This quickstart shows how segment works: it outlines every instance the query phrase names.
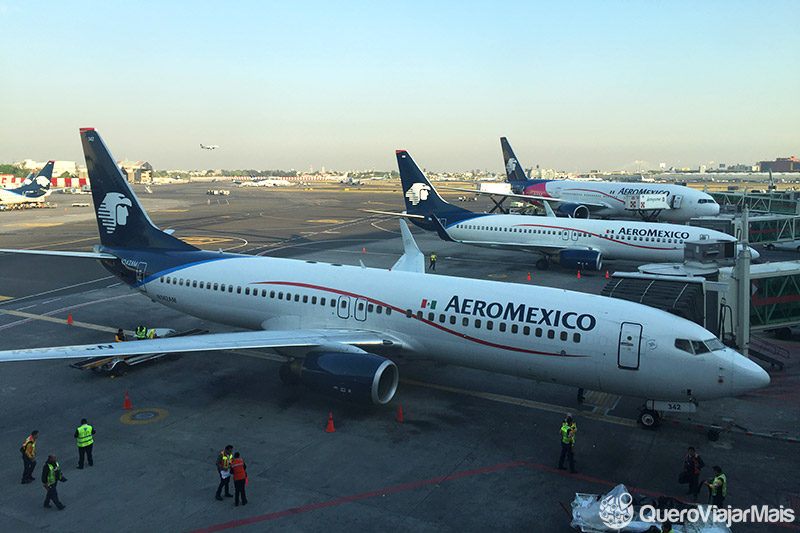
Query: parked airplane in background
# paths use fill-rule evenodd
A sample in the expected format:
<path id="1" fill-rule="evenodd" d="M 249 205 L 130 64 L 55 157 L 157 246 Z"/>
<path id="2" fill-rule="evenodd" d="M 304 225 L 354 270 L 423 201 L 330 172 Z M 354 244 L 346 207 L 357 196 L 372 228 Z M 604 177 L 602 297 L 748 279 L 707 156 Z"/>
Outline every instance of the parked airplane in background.
<path id="1" fill-rule="evenodd" d="M 638 221 L 594 220 L 556 218 L 549 205 L 544 204 L 551 216 L 529 216 L 514 214 L 494 214 L 476 213 L 444 201 L 407 152 L 403 152 L 398 162 L 407 213 L 415 224 L 424 229 L 437 231 L 443 240 L 485 247 L 533 252 L 543 255 L 536 263 L 538 269 L 546 269 L 553 260 L 567 268 L 601 270 L 603 259 L 621 259 L 645 262 L 683 262 L 685 242 L 706 239 L 721 241 L 731 247 L 736 246 L 736 238 L 725 233 L 700 227 Z M 758 252 L 751 248 L 752 258 L 758 258 Z"/>
<path id="2" fill-rule="evenodd" d="M 219 148 L 219 146 L 217 145 L 209 145 L 207 146 L 200 143 L 200 147 L 201 149 L 212 150 Z"/>
<path id="3" fill-rule="evenodd" d="M 469 191 L 474 193 L 528 200 L 532 197 L 548 198 L 551 202 L 558 203 L 557 214 L 574 218 L 587 218 L 591 217 L 616 218 L 632 217 L 638 215 L 647 220 L 659 220 L 667 222 L 684 223 L 695 217 L 719 215 L 720 207 L 709 194 L 681 185 L 653 183 L 627 183 L 623 182 L 529 179 L 523 169 L 506 138 L 501 136 L 501 142 L 507 179 L 511 187 L 511 194 L 491 192 Z"/>
<path id="4" fill-rule="evenodd" d="M 274 349 L 282 360 L 281 375 L 285 381 L 299 380 L 318 391 L 362 403 L 386 404 L 394 397 L 400 372 L 389 356 L 422 356 L 447 363 L 584 388 L 671 402 L 692 412 L 697 401 L 739 395 L 768 385 L 770 377 L 762 368 L 724 345 L 708 331 L 694 323 L 639 303 L 545 287 L 424 274 L 424 259 L 404 222 L 402 226 L 405 255 L 389 270 L 200 250 L 157 228 L 148 217 L 97 132 L 92 127 L 80 129 L 101 241 L 92 253 L 13 251 L 98 259 L 106 269 L 151 300 L 201 318 L 246 328 L 252 331 L 77 346 L 1 351 L 0 361 L 7 361 L 243 349 Z M 661 403 L 652 404 L 642 422 L 656 421 Z"/>
<path id="5" fill-rule="evenodd" d="M 0 203 L 8 205 L 27 203 L 41 203 L 50 193 L 52 173 L 54 166 L 54 161 L 49 161 L 39 172 L 33 179 L 29 175 L 23 182 L 20 187 L 13 189 L 0 189 Z"/>

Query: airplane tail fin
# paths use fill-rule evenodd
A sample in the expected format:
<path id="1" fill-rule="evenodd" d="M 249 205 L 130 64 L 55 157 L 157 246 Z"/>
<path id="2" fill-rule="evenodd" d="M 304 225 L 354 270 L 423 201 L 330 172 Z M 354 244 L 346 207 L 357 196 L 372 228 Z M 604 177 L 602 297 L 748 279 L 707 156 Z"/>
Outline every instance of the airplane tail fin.
<path id="1" fill-rule="evenodd" d="M 506 172 L 508 182 L 523 181 L 528 179 L 521 165 L 515 155 L 506 137 L 501 137 L 501 144 Z"/>
<path id="2" fill-rule="evenodd" d="M 93 198 L 101 242 L 105 246 L 114 248 L 161 249 L 178 250 L 196 250 L 198 249 L 164 232 L 155 226 L 144 210 L 99 134 L 92 128 L 81 128 L 80 132 Z"/>
<path id="3" fill-rule="evenodd" d="M 406 212 L 410 214 L 425 215 L 458 208 L 442 199 L 407 151 L 397 149 L 396 154 L 406 208 Z"/>
<path id="4" fill-rule="evenodd" d="M 50 189 L 52 176 L 55 161 L 51 160 L 34 176 L 29 176 L 24 180 L 22 185 L 16 192 L 32 196 L 38 196 L 30 193 L 44 193 Z"/>

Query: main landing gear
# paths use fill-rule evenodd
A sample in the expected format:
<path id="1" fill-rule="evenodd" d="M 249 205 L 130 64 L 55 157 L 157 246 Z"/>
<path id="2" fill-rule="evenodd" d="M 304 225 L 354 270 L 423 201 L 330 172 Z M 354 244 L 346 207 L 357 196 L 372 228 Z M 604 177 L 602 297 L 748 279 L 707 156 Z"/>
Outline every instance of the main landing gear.
<path id="1" fill-rule="evenodd" d="M 650 430 L 654 430 L 661 424 L 662 420 L 661 414 L 657 411 L 650 409 L 645 408 L 640 411 L 638 422 L 643 425 L 643 427 Z"/>
<path id="2" fill-rule="evenodd" d="M 549 268 L 550 264 L 550 260 L 545 256 L 544 256 L 537 260 L 536 265 L 537 269 L 540 270 L 546 270 Z"/>

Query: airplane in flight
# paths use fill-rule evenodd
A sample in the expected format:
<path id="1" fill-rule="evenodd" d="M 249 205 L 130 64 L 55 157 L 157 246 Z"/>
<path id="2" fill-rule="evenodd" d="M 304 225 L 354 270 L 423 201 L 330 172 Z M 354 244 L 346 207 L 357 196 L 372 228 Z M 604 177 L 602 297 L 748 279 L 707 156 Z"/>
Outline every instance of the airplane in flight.
<path id="1" fill-rule="evenodd" d="M 363 404 L 387 404 L 397 391 L 399 372 L 391 357 L 399 356 L 432 358 L 441 362 L 583 388 L 650 399 L 642 423 L 655 425 L 660 408 L 668 409 L 668 401 L 687 411 L 695 410 L 695 402 L 744 394 L 768 385 L 770 376 L 758 365 L 724 345 L 709 331 L 690 321 L 637 303 L 553 288 L 425 274 L 423 257 L 403 220 L 401 224 L 405 253 L 390 270 L 201 250 L 157 228 L 142 207 L 95 128 L 84 128 L 80 130 L 101 241 L 92 252 L 52 252 L 37 250 L 0 250 L 97 259 L 114 276 L 152 301 L 197 317 L 244 328 L 250 331 L 123 342 L 0 351 L 0 362 L 157 353 L 201 352 L 236 349 L 272 349 L 284 360 L 279 373 L 285 382 L 301 382 L 316 391 Z"/>
<path id="2" fill-rule="evenodd" d="M 529 201 L 533 198 L 545 198 L 559 205 L 555 210 L 559 215 L 580 218 L 598 217 L 605 218 L 622 218 L 639 216 L 645 220 L 678 223 L 688 222 L 691 218 L 718 215 L 720 207 L 709 194 L 686 186 L 670 184 L 610 182 L 605 181 L 593 182 L 570 180 L 529 179 L 506 138 L 500 137 L 507 179 L 511 193 L 488 192 L 468 190 L 473 193 Z M 502 199 L 495 208 L 502 204 Z"/>
<path id="3" fill-rule="evenodd" d="M 218 149 L 219 147 L 219 145 L 203 145 L 201 142 L 200 144 L 200 148 L 202 149 L 211 150 Z"/>
<path id="4" fill-rule="evenodd" d="M 35 177 L 28 176 L 23 182 L 20 187 L 13 189 L 0 189 L 0 204 L 12 205 L 12 204 L 35 203 L 41 203 L 52 192 L 50 188 L 53 169 L 54 167 L 54 161 L 49 161 L 39 172 Z"/>
<path id="5" fill-rule="evenodd" d="M 685 242 L 711 239 L 725 243 L 733 249 L 738 239 L 725 233 L 701 227 L 630 220 L 626 221 L 610 220 L 557 218 L 546 200 L 545 207 L 550 216 L 529 216 L 517 214 L 494 214 L 478 213 L 450 204 L 442 198 L 408 153 L 398 161 L 407 214 L 414 224 L 424 229 L 436 231 L 442 240 L 484 247 L 531 252 L 541 255 L 535 266 L 541 270 L 547 269 L 553 261 L 565 268 L 600 270 L 604 259 L 618 259 L 645 262 L 684 262 Z M 760 255 L 755 249 L 749 248 L 754 259 Z M 730 249 L 729 257 L 734 255 Z"/>

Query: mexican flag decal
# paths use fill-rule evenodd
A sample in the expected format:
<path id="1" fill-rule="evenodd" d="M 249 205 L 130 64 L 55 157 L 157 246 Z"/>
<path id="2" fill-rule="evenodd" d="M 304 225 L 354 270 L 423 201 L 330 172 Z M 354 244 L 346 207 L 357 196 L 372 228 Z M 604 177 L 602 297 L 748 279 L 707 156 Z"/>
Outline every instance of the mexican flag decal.
<path id="1" fill-rule="evenodd" d="M 423 299 L 421 303 L 421 307 L 433 310 L 436 308 L 436 303 L 438 303 L 434 300 L 431 300 Z"/>

